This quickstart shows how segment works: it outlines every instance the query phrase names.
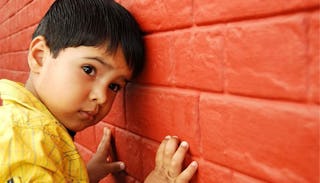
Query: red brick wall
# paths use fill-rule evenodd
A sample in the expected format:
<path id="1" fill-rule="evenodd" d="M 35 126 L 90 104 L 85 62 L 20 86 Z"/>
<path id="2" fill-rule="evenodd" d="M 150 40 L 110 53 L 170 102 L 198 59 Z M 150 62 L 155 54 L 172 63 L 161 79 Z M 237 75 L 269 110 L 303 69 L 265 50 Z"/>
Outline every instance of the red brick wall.
<path id="1" fill-rule="evenodd" d="M 197 175 L 193 181 L 201 183 L 218 182 L 256 183 L 261 182 L 301 183 L 308 182 L 315 183 L 319 182 L 319 161 L 320 65 L 320 42 L 319 38 L 320 24 L 320 2 L 316 0 L 267 1 L 245 0 L 232 1 L 216 0 L 168 0 L 164 1 L 138 0 L 120 0 L 121 4 L 131 10 L 147 33 L 145 37 L 148 52 L 146 70 L 136 82 L 129 84 L 125 91 L 119 95 L 110 114 L 103 122 L 80 133 L 76 137 L 77 144 L 85 159 L 89 158 L 97 147 L 104 126 L 112 127 L 114 133 L 119 159 L 126 162 L 128 175 L 127 182 L 141 181 L 153 167 L 154 154 L 159 143 L 165 135 L 176 135 L 190 143 L 191 147 L 189 159 L 196 159 L 200 165 Z M 25 81 L 28 74 L 26 56 L 31 34 L 39 20 L 53 0 L 0 0 L 0 78 L 7 78 L 19 81 Z M 109 177 L 104 182 L 113 178 Z"/>

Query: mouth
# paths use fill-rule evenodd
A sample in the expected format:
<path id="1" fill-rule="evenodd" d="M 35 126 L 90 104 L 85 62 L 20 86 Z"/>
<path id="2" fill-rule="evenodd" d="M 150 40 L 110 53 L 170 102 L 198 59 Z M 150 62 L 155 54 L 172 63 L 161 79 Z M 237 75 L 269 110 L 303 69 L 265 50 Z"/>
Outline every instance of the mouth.
<path id="1" fill-rule="evenodd" d="M 96 118 L 97 112 L 95 111 L 88 111 L 80 110 L 79 112 L 81 119 L 85 120 L 92 121 Z"/>

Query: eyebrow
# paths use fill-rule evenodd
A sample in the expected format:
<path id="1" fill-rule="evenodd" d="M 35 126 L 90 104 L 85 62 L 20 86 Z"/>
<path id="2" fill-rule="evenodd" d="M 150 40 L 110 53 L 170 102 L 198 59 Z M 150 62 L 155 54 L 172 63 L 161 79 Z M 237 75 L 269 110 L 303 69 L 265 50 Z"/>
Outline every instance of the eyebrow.
<path id="1" fill-rule="evenodd" d="M 105 66 L 106 66 L 112 69 L 114 68 L 112 65 L 104 61 L 102 58 L 98 57 L 83 57 L 86 59 L 94 60 Z"/>
<path id="2" fill-rule="evenodd" d="M 102 58 L 98 57 L 83 57 L 86 59 L 94 60 L 105 66 L 110 67 L 108 68 L 114 69 L 114 67 L 110 64 L 104 61 Z M 132 80 L 125 77 L 122 77 L 122 78 L 127 85 L 128 82 L 132 82 L 130 81 Z"/>

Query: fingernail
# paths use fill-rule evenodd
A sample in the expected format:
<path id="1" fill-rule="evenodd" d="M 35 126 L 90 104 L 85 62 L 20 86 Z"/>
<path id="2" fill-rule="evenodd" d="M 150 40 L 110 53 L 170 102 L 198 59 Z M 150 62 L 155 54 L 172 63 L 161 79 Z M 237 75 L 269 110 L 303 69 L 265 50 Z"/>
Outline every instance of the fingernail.
<path id="1" fill-rule="evenodd" d="M 167 140 L 168 140 L 172 137 L 169 135 L 164 138 Z"/>
<path id="2" fill-rule="evenodd" d="M 186 141 L 182 141 L 180 145 L 183 147 L 188 147 L 188 143 Z"/>
<path id="3" fill-rule="evenodd" d="M 106 134 L 108 133 L 109 129 L 105 127 L 103 129 L 103 133 Z"/>
<path id="4" fill-rule="evenodd" d="M 122 161 L 119 165 L 120 165 L 120 167 L 122 170 L 125 169 L 125 165 Z"/>
<path id="5" fill-rule="evenodd" d="M 178 136 L 171 136 L 174 138 L 178 139 Z"/>
<path id="6" fill-rule="evenodd" d="M 198 167 L 198 163 L 195 161 L 194 160 L 191 164 L 191 166 L 195 167 L 196 169 Z"/>

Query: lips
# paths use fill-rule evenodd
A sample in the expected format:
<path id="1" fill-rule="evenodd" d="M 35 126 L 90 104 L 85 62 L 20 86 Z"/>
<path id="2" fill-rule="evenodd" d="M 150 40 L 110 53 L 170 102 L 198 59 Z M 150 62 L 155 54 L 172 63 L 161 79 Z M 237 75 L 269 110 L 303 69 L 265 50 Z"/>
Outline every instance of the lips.
<path id="1" fill-rule="evenodd" d="M 90 121 L 95 119 L 96 114 L 97 116 L 98 110 L 90 111 L 81 110 L 80 112 L 79 110 L 79 113 L 82 119 L 86 120 L 90 120 Z"/>

